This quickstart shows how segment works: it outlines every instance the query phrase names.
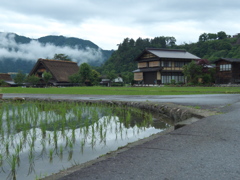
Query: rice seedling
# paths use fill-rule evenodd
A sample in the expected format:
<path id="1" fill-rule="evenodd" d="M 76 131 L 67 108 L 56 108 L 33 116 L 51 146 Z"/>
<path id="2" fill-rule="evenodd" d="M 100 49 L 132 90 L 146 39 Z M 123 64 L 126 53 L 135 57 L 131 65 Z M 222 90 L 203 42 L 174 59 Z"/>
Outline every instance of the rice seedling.
<path id="1" fill-rule="evenodd" d="M 53 159 L 53 153 L 54 151 L 51 147 L 49 150 L 49 163 L 52 163 Z"/>
<path id="2" fill-rule="evenodd" d="M 7 159 L 10 169 L 13 169 L 11 177 L 16 176 L 16 169 L 24 163 L 22 159 L 26 159 L 24 152 L 29 152 L 27 153 L 29 164 L 28 172 L 29 176 L 35 173 L 39 173 L 35 168 L 36 161 L 45 160 L 49 160 L 49 164 L 55 164 L 54 158 L 60 158 L 63 162 L 65 153 L 68 161 L 76 160 L 75 148 L 76 144 L 80 146 L 80 155 L 85 156 L 85 152 L 97 153 L 98 146 L 103 149 L 108 149 L 109 138 L 113 137 L 117 141 L 128 141 L 131 133 L 137 136 L 136 132 L 140 132 L 144 131 L 144 127 L 152 127 L 152 115 L 147 112 L 140 111 L 135 108 L 130 108 L 111 105 L 80 103 L 64 102 L 26 101 L 28 102 L 4 103 L 0 108 L 0 138 L 1 142 L 0 149 L 0 168 Z"/>
<path id="3" fill-rule="evenodd" d="M 63 158 L 63 150 L 64 150 L 62 145 L 61 144 L 59 148 L 59 152 L 60 160 L 64 159 Z"/>
<path id="4" fill-rule="evenodd" d="M 28 155 L 29 165 L 28 171 L 28 175 L 32 173 L 34 171 L 35 173 L 34 163 L 35 155 L 31 149 Z"/>
<path id="5" fill-rule="evenodd" d="M 17 160 L 17 156 L 14 154 L 13 154 L 9 157 L 8 157 L 7 161 L 11 169 L 9 174 L 8 177 L 9 178 L 13 180 L 16 180 L 16 172 Z"/>

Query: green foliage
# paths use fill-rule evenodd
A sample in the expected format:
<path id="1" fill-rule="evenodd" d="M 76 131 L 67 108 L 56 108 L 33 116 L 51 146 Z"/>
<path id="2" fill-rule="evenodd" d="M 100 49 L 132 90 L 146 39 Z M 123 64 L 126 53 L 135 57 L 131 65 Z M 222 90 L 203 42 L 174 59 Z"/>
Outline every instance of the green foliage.
<path id="1" fill-rule="evenodd" d="M 6 82 L 2 79 L 0 79 L 0 86 L 5 86 L 6 84 Z"/>
<path id="2" fill-rule="evenodd" d="M 68 61 L 72 61 L 70 57 L 68 55 L 62 54 L 55 54 L 53 58 L 55 60 L 59 60 Z"/>
<path id="3" fill-rule="evenodd" d="M 91 72 L 90 80 L 92 85 L 99 85 L 100 79 L 100 73 L 95 70 L 92 69 Z"/>
<path id="4" fill-rule="evenodd" d="M 77 72 L 76 74 L 73 74 L 68 77 L 69 79 L 70 83 L 80 83 L 80 76 Z"/>
<path id="5" fill-rule="evenodd" d="M 211 74 L 208 74 L 206 73 L 202 75 L 202 78 L 203 84 L 209 84 L 213 81 L 212 80 Z"/>
<path id="6" fill-rule="evenodd" d="M 111 81 L 115 79 L 116 78 L 117 78 L 116 72 L 113 70 L 109 71 L 107 74 L 107 78 Z"/>
<path id="7" fill-rule="evenodd" d="M 197 64 L 195 61 L 193 61 L 183 66 L 183 73 L 186 78 L 187 78 L 187 82 L 195 84 L 199 83 L 198 82 L 198 78 L 200 78 L 202 74 L 202 66 L 198 65 Z"/>
<path id="8" fill-rule="evenodd" d="M 221 31 L 216 34 L 212 33 L 203 33 L 203 34 L 199 36 L 199 40 L 197 43 L 185 44 L 178 46 L 175 47 L 178 49 L 184 49 L 193 54 L 203 59 L 207 59 L 211 62 L 223 57 L 230 58 L 240 58 L 240 37 L 231 37 L 231 38 L 225 33 Z"/>
<path id="9" fill-rule="evenodd" d="M 132 84 L 134 78 L 134 74 L 131 72 L 123 72 L 122 74 L 121 72 L 121 77 L 122 77 L 125 84 L 130 84 L 131 83 Z"/>
<path id="10" fill-rule="evenodd" d="M 22 71 L 19 71 L 14 78 L 14 82 L 19 85 L 21 85 L 25 82 L 26 76 L 23 72 L 22 74 Z"/>
<path id="11" fill-rule="evenodd" d="M 26 82 L 27 82 L 31 84 L 33 86 L 37 85 L 40 79 L 38 79 L 40 78 L 34 75 L 31 76 L 28 76 L 25 81 Z"/>
<path id="12" fill-rule="evenodd" d="M 90 66 L 86 63 L 82 63 L 79 68 L 80 81 L 81 83 L 85 83 L 88 79 L 89 82 L 91 78 L 91 72 L 92 70 Z"/>
<path id="13" fill-rule="evenodd" d="M 43 79 L 46 84 L 46 87 L 49 81 L 52 77 L 52 74 L 49 72 L 45 71 L 43 74 Z"/>

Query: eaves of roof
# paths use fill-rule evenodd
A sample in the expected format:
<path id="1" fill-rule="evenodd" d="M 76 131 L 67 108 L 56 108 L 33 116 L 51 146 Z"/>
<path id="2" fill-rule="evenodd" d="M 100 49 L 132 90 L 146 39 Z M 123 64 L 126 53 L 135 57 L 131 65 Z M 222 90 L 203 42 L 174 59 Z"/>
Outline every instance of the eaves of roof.
<path id="1" fill-rule="evenodd" d="M 232 58 L 221 58 L 219 59 L 214 61 L 214 63 L 215 63 L 222 60 L 230 62 L 240 62 L 240 59 Z"/>
<path id="2" fill-rule="evenodd" d="M 158 67 L 156 68 L 142 68 L 132 71 L 133 73 L 140 72 L 149 72 L 158 71 L 162 69 L 162 67 Z"/>

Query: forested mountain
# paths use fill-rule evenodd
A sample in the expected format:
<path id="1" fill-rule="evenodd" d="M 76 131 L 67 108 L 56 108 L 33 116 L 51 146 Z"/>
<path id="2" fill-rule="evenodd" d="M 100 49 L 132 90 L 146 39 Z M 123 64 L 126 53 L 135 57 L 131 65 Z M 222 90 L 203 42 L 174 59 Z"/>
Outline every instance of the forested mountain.
<path id="1" fill-rule="evenodd" d="M 0 33 L 0 73 L 15 72 L 21 71 L 28 74 L 36 62 L 40 58 L 47 58 L 52 59 L 55 54 L 64 54 L 68 55 L 71 59 L 79 64 L 86 62 L 91 65 L 95 66 L 99 66 L 103 64 L 110 57 L 114 50 L 103 50 L 91 41 L 81 39 L 72 37 L 56 36 L 50 36 L 42 37 L 38 39 L 32 39 L 24 36 L 20 36 L 16 34 L 12 33 Z"/>
<path id="2" fill-rule="evenodd" d="M 240 34 L 233 36 L 228 35 L 224 32 L 221 31 L 216 34 L 210 33 L 205 33 L 199 36 L 199 41 L 196 43 L 186 44 L 186 43 L 183 45 L 177 46 L 177 48 L 184 49 L 202 58 L 203 59 L 207 59 L 211 62 L 218 59 L 222 57 L 229 58 L 240 58 Z"/>
<path id="3" fill-rule="evenodd" d="M 185 43 L 181 45 L 176 45 L 176 39 L 173 37 L 166 37 L 162 36 L 160 37 L 156 37 L 152 39 L 146 39 L 138 38 L 136 41 L 132 39 L 125 38 L 121 44 L 119 44 L 118 48 L 112 55 L 99 70 L 101 72 L 104 74 L 107 74 L 112 71 L 118 74 L 126 73 L 131 72 L 137 68 L 137 63 L 133 60 L 146 48 L 159 48 L 180 49 L 184 49 L 193 54 L 203 59 L 207 59 L 211 62 L 218 59 L 222 57 L 233 58 L 240 58 L 240 34 L 233 37 L 228 35 L 222 31 L 215 34 L 213 33 L 205 33 L 199 36 L 199 41 L 195 43 L 188 43 L 190 44 Z"/>

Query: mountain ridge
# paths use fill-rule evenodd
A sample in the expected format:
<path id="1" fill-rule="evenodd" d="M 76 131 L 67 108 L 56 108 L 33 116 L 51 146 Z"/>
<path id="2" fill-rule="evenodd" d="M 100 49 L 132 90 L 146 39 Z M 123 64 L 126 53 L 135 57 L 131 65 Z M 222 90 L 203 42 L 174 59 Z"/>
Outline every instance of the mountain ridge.
<path id="1" fill-rule="evenodd" d="M 86 62 L 93 66 L 99 66 L 103 64 L 111 55 L 115 51 L 111 50 L 104 50 L 91 41 L 78 38 L 74 37 L 70 37 L 51 35 L 41 37 L 37 39 L 33 39 L 28 37 L 19 35 L 15 33 L 6 33 L 0 32 L 0 51 L 2 52 L 0 55 L 0 73 L 15 72 L 21 71 L 25 73 L 28 73 L 39 58 L 46 58 L 50 59 L 53 58 L 54 54 L 64 54 L 68 55 L 71 59 L 79 64 Z"/>

